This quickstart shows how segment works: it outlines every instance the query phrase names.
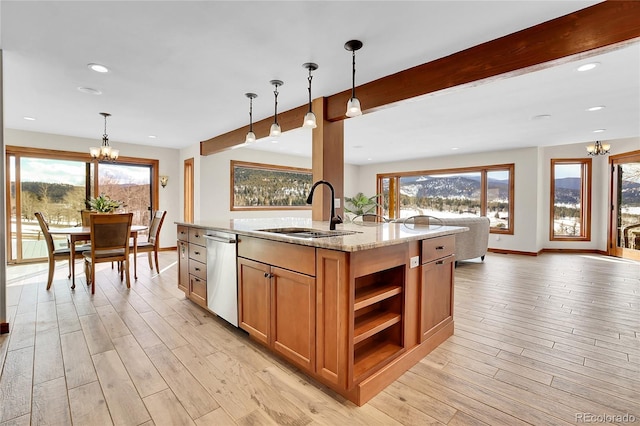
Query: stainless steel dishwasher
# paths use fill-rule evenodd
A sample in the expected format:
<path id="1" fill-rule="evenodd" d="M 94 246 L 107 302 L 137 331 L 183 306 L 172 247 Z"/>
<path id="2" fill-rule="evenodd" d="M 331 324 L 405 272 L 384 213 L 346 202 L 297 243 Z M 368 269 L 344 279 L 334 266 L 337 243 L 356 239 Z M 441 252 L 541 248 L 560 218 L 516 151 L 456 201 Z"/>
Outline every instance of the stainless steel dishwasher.
<path id="1" fill-rule="evenodd" d="M 215 231 L 207 231 L 205 237 L 207 249 L 207 308 L 217 315 L 237 327 L 238 325 L 238 308 L 236 250 L 237 235 Z"/>

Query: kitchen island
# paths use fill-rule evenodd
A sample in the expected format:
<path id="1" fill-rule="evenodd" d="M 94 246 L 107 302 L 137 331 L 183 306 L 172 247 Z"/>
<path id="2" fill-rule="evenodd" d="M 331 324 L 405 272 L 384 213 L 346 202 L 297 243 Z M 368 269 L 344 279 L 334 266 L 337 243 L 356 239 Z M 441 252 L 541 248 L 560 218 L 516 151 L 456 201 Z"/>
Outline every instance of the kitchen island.
<path id="1" fill-rule="evenodd" d="M 237 270 L 238 324 L 252 338 L 298 367 L 306 374 L 333 389 L 358 405 L 365 403 L 453 334 L 453 280 L 455 233 L 467 231 L 466 227 L 428 226 L 409 226 L 399 223 L 344 224 L 329 232 L 329 222 L 317 222 L 302 218 L 278 218 L 274 219 L 235 219 L 227 221 L 178 222 L 179 285 L 190 299 L 206 308 L 206 272 L 204 235 L 209 231 L 223 231 L 237 235 Z"/>

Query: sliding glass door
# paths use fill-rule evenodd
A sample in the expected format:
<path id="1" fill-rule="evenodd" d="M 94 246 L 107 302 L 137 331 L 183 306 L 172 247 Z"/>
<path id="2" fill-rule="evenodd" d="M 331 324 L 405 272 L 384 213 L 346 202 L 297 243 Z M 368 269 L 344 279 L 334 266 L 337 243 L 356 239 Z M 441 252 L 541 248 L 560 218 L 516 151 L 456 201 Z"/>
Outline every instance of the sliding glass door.
<path id="1" fill-rule="evenodd" d="M 640 150 L 629 153 L 610 157 L 611 169 L 611 180 L 612 184 L 611 191 L 611 215 L 609 245 L 611 255 L 640 261 Z"/>
<path id="2" fill-rule="evenodd" d="M 87 154 L 17 147 L 7 147 L 6 154 L 7 233 L 10 237 L 7 242 L 7 262 L 12 263 L 44 260 L 47 256 L 47 247 L 34 214 L 37 210 L 42 212 L 51 227 L 67 227 L 81 224 L 81 210 L 86 208 L 86 201 L 100 193 L 125 203 L 119 211 L 133 213 L 133 225 L 148 225 L 150 221 L 150 211 L 157 207 L 157 177 L 158 161 L 123 157 L 116 163 L 99 163 L 88 159 Z M 65 238 L 55 239 L 54 244 L 59 248 L 68 245 Z"/>

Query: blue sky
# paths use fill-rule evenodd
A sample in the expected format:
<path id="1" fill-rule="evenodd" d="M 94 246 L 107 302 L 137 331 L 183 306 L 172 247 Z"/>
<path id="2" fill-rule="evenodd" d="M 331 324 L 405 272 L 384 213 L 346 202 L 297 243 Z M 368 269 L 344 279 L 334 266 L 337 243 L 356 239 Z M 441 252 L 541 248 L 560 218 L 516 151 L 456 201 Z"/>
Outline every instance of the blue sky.
<path id="1" fill-rule="evenodd" d="M 23 157 L 21 159 L 20 170 L 22 182 L 39 182 L 72 184 L 78 186 L 84 186 L 85 182 L 85 163 L 77 161 L 70 161 Z M 132 183 L 141 184 L 149 182 L 149 167 L 129 166 L 117 164 L 100 164 L 101 173 L 113 176 L 117 179 L 119 183 Z M 11 179 L 15 182 L 15 170 L 11 166 Z"/>

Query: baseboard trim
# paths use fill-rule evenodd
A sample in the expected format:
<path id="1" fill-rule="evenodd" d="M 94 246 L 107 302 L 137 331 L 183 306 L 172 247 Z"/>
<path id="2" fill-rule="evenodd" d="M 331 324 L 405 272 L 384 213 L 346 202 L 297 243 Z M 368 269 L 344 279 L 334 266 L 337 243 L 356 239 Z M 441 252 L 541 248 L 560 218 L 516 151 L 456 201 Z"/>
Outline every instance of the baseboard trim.
<path id="1" fill-rule="evenodd" d="M 488 251 L 493 253 L 504 254 L 527 255 L 525 256 L 536 256 L 540 253 L 538 252 L 530 252 L 511 250 L 492 248 L 488 248 Z"/>
<path id="2" fill-rule="evenodd" d="M 575 249 L 553 248 L 546 248 L 542 249 L 537 252 L 530 252 L 511 250 L 492 248 L 488 248 L 488 252 L 503 254 L 525 255 L 528 256 L 537 256 L 544 253 L 564 253 L 587 254 L 591 254 L 608 255 L 608 252 L 606 251 L 594 249 Z"/>
<path id="3" fill-rule="evenodd" d="M 552 248 L 546 248 L 539 251 L 540 254 L 545 253 L 565 253 L 588 254 L 592 254 L 609 255 L 606 251 L 594 249 L 574 249 Z"/>

